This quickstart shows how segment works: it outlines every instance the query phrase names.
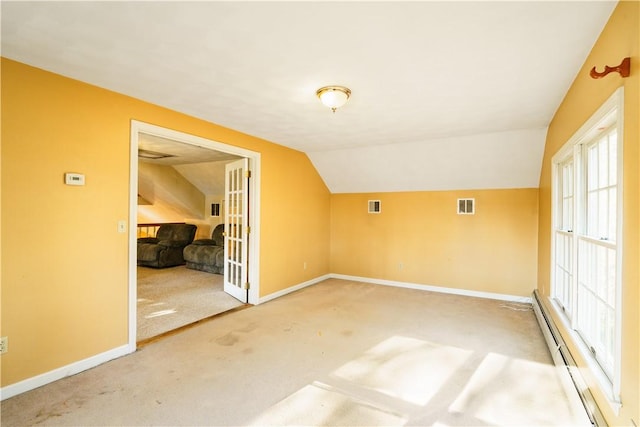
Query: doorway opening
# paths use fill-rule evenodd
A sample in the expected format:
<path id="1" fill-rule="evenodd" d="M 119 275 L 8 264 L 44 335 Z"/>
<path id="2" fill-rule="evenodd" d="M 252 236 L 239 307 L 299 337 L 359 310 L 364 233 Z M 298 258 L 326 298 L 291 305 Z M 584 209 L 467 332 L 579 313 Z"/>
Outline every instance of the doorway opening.
<path id="1" fill-rule="evenodd" d="M 194 188 L 208 188 L 226 178 L 224 164 L 239 160 L 243 161 L 251 178 L 245 181 L 245 212 L 233 211 L 236 215 L 241 214 L 247 230 L 252 231 L 243 244 L 246 248 L 244 278 L 242 282 L 244 301 L 236 301 L 236 306 L 246 303 L 257 304 L 259 297 L 259 253 L 260 153 L 142 122 L 132 120 L 131 125 L 129 239 L 129 346 L 135 350 L 137 341 L 150 337 L 141 336 L 140 322 L 154 317 L 179 318 L 184 313 L 178 313 L 164 301 L 153 301 L 140 293 L 159 290 L 147 284 L 155 279 L 151 276 L 165 276 L 160 280 L 180 282 L 179 276 L 182 271 L 190 277 L 184 280 L 191 284 L 202 280 L 212 287 L 220 285 L 221 298 L 239 298 L 226 287 L 226 275 L 219 274 L 187 268 L 183 265 L 162 269 L 139 267 L 137 257 L 137 240 L 141 233 L 149 234 L 149 225 L 179 221 L 171 220 L 171 214 L 194 219 L 186 221 L 198 225 L 195 239 L 210 239 L 216 226 L 230 221 L 224 213 L 226 196 L 218 191 L 216 195 L 206 194 L 211 189 L 204 189 L 205 203 L 191 203 L 193 212 L 189 212 L 189 201 L 173 200 L 178 212 L 167 213 L 160 199 L 165 199 L 164 205 L 170 205 L 172 200 L 168 185 L 163 186 L 160 178 L 154 175 L 154 169 L 167 168 L 176 176 L 168 181 L 183 180 L 193 184 Z M 142 320 L 139 306 L 158 304 L 150 312 L 148 306 Z M 142 212 L 153 202 L 158 201 L 154 211 Z M 138 286 L 141 280 L 146 282 L 147 287 L 142 292 Z M 142 230 L 138 227 L 141 217 L 146 225 Z M 139 152 L 144 158 L 145 163 L 139 161 Z M 215 171 L 222 165 L 222 172 Z M 224 271 L 228 269 L 226 261 Z M 170 284 L 164 286 L 171 289 Z M 228 306 L 233 308 L 234 302 Z M 148 330 L 141 334 L 149 334 Z"/>

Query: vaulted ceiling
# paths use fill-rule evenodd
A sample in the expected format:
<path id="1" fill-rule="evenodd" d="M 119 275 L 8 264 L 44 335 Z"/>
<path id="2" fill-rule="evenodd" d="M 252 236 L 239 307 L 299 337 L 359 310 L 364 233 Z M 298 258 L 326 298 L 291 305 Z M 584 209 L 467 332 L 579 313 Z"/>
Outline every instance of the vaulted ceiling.
<path id="1" fill-rule="evenodd" d="M 119 92 L 306 152 L 332 192 L 356 192 L 537 187 L 546 132 L 546 128 L 616 4 L 608 1 L 470 2 L 453 1 L 392 2 L 1 2 L 2 56 Z M 350 101 L 335 113 L 320 104 L 314 93 L 320 86 L 345 85 L 353 91 Z"/>
<path id="2" fill-rule="evenodd" d="M 143 162 L 172 167 L 206 196 L 223 194 L 224 190 L 225 164 L 239 158 L 235 155 L 212 150 L 189 144 L 179 142 L 149 134 L 140 133 L 138 137 L 139 160 Z M 156 198 L 169 199 L 161 194 L 156 194 Z M 151 154 L 150 158 L 145 153 Z M 139 175 L 139 180 L 143 178 Z"/>

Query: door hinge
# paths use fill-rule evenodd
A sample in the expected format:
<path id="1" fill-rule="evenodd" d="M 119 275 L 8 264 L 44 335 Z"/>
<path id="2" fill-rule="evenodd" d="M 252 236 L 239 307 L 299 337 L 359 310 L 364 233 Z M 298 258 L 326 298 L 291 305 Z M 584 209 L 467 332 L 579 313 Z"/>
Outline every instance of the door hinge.
<path id="1" fill-rule="evenodd" d="M 249 226 L 246 227 L 247 234 L 250 234 L 251 232 L 251 227 Z"/>
<path id="2" fill-rule="evenodd" d="M 247 178 L 251 178 L 251 172 L 250 170 L 246 170 L 245 173 L 245 177 Z"/>
<path id="3" fill-rule="evenodd" d="M 250 288 L 250 284 L 249 282 L 245 282 L 242 288 L 242 289 L 249 290 Z"/>

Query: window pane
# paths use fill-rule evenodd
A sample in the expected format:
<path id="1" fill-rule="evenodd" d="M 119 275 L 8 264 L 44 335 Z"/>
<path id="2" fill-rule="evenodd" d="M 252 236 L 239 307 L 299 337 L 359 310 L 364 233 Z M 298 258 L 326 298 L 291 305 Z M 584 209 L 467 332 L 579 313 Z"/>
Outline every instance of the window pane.
<path id="1" fill-rule="evenodd" d="M 609 175 L 608 168 L 609 163 L 608 158 L 608 139 L 609 138 L 605 137 L 597 144 L 598 148 L 598 179 L 599 187 L 603 187 L 608 185 L 608 179 Z"/>
<path id="2" fill-rule="evenodd" d="M 591 145 L 588 150 L 587 171 L 588 178 L 587 183 L 588 187 L 587 190 L 592 190 L 598 188 L 598 172 L 597 168 L 598 166 L 597 145 Z"/>
<path id="3" fill-rule="evenodd" d="M 572 276 L 571 272 L 573 271 L 572 262 L 572 237 L 562 233 L 557 233 L 556 237 L 555 254 L 556 263 L 555 266 L 554 291 L 553 295 L 562 305 L 565 309 L 565 313 L 570 314 L 572 291 L 571 293 Z"/>
<path id="4" fill-rule="evenodd" d="M 609 189 L 608 192 L 609 209 L 608 214 L 608 225 L 607 236 L 609 240 L 615 242 L 617 233 L 617 192 L 615 187 Z"/>
<path id="5" fill-rule="evenodd" d="M 563 196 L 568 197 L 573 195 L 573 162 L 569 162 L 564 165 L 563 170 Z"/>
<path id="6" fill-rule="evenodd" d="M 608 253 L 607 274 L 608 289 L 607 290 L 606 301 L 609 306 L 614 309 L 616 308 L 616 298 L 615 300 L 617 283 L 616 281 L 617 273 L 617 269 L 616 250 L 609 249 Z"/>
<path id="7" fill-rule="evenodd" d="M 589 193 L 587 197 L 587 210 L 586 214 L 587 226 L 587 235 L 593 237 L 597 237 L 598 231 L 597 227 L 598 207 L 598 193 L 594 191 Z"/>
<path id="8" fill-rule="evenodd" d="M 609 135 L 609 184 L 614 186 L 617 182 L 617 134 L 615 130 Z"/>
<path id="9" fill-rule="evenodd" d="M 573 224 L 573 198 L 568 198 L 563 201 L 563 215 L 561 229 L 568 231 L 573 229 L 572 222 Z"/>
<path id="10" fill-rule="evenodd" d="M 608 219 L 609 206 L 608 199 L 608 194 L 607 190 L 603 190 L 598 192 L 598 231 L 596 237 L 602 239 L 606 239 L 608 236 L 608 232 L 609 228 Z"/>
<path id="11" fill-rule="evenodd" d="M 596 266 L 596 273 L 592 280 L 594 279 L 594 287 L 599 298 L 606 299 L 608 280 L 607 268 L 608 264 L 607 255 L 607 249 L 599 245 L 596 250 L 595 262 Z"/>
<path id="12" fill-rule="evenodd" d="M 576 328 L 588 346 L 594 349 L 596 358 L 606 372 L 610 374 L 613 368 L 612 364 L 614 351 L 614 337 L 615 323 L 612 323 L 615 317 L 615 307 L 612 303 L 615 299 L 616 275 L 615 261 L 616 257 L 616 250 L 595 242 L 581 239 L 579 244 L 580 252 L 578 257 L 580 266 L 578 280 L 577 296 L 578 300 L 577 309 L 577 323 Z"/>

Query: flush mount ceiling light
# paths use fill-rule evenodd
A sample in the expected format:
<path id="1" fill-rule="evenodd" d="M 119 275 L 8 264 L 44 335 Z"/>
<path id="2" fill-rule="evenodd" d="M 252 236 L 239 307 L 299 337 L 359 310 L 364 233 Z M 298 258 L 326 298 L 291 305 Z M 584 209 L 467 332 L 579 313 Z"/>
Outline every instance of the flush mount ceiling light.
<path id="1" fill-rule="evenodd" d="M 351 90 L 345 87 L 341 86 L 326 86 L 317 90 L 316 94 L 324 105 L 330 108 L 335 113 L 336 109 L 342 106 L 346 103 L 349 98 L 351 94 Z"/>

